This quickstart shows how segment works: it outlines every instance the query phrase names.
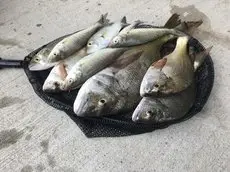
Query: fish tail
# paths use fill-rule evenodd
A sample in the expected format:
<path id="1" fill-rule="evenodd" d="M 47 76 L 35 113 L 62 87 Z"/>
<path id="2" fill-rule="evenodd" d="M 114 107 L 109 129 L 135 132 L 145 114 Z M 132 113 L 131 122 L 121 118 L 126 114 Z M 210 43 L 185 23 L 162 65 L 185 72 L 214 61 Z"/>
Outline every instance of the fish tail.
<path id="1" fill-rule="evenodd" d="M 169 29 L 174 28 L 180 24 L 181 24 L 181 21 L 179 17 L 179 14 L 176 13 L 172 14 L 172 15 L 165 24 L 164 27 L 169 28 Z"/>
<path id="2" fill-rule="evenodd" d="M 98 21 L 98 23 L 102 24 L 103 25 L 107 25 L 109 23 L 109 19 L 107 19 L 108 13 L 105 13 L 104 15 L 103 13 Z"/>
<path id="3" fill-rule="evenodd" d="M 199 27 L 203 22 L 202 20 L 197 20 L 199 21 L 191 21 L 185 22 L 185 21 L 181 23 L 181 24 L 176 27 L 177 30 L 187 33 L 192 33 L 194 30 L 195 29 Z"/>
<path id="4" fill-rule="evenodd" d="M 200 52 L 195 55 L 194 68 L 195 71 L 201 66 L 207 56 L 207 54 L 208 56 L 213 46 L 211 46 L 209 47 L 203 51 Z"/>

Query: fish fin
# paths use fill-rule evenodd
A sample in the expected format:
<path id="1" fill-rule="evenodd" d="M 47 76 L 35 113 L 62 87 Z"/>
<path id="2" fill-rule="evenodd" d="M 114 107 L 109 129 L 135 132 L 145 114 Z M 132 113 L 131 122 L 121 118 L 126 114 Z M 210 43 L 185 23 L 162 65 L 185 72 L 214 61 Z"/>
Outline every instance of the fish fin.
<path id="1" fill-rule="evenodd" d="M 122 58 L 117 59 L 116 62 L 111 66 L 113 67 L 121 69 L 127 66 L 139 58 L 143 52 L 143 50 L 136 52 L 129 54 L 131 55 L 125 56 L 121 56 Z"/>
<path id="2" fill-rule="evenodd" d="M 104 13 L 106 14 L 102 14 L 99 20 L 98 19 L 98 23 L 105 25 L 107 25 L 109 23 L 109 19 L 107 19 L 108 13 Z"/>
<path id="3" fill-rule="evenodd" d="M 181 23 L 181 24 L 174 28 L 176 29 L 183 32 L 188 33 L 192 33 L 194 30 L 195 29 L 199 27 L 203 22 L 202 20 L 197 20 L 199 21 L 187 21 L 187 22 L 185 21 Z"/>
<path id="4" fill-rule="evenodd" d="M 165 65 L 167 62 L 167 58 L 163 58 L 153 63 L 152 66 L 157 69 L 162 69 Z"/>
<path id="5" fill-rule="evenodd" d="M 125 15 L 121 20 L 122 25 L 127 25 L 127 20 Z"/>
<path id="6" fill-rule="evenodd" d="M 201 66 L 207 56 L 210 52 L 212 48 L 212 46 L 209 47 L 203 51 L 195 55 L 194 68 L 195 71 Z"/>
<path id="7" fill-rule="evenodd" d="M 180 24 L 181 24 L 181 21 L 179 17 L 179 14 L 176 13 L 172 14 L 172 15 L 165 24 L 164 27 L 169 28 L 169 29 L 174 28 Z"/>
<path id="8" fill-rule="evenodd" d="M 66 67 L 64 63 L 62 62 L 61 61 L 58 65 L 58 70 L 59 76 L 60 76 L 62 80 L 66 80 L 65 79 L 67 76 L 67 72 L 65 67 Z"/>
<path id="9" fill-rule="evenodd" d="M 135 26 L 137 26 L 142 23 L 144 23 L 142 21 L 138 20 L 133 23 L 127 26 L 119 32 L 121 33 L 119 34 L 125 34 L 129 33 L 129 31 L 135 28 L 137 27 Z"/>

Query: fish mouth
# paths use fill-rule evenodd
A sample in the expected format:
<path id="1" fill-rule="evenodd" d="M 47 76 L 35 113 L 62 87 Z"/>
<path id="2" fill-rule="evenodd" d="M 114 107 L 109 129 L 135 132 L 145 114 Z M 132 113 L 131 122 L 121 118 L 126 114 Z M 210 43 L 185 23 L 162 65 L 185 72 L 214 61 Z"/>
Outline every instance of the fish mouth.
<path id="1" fill-rule="evenodd" d="M 56 81 L 51 81 L 53 82 L 45 82 L 43 85 L 42 90 L 45 92 L 50 92 L 51 93 L 64 91 L 61 89 L 61 87 L 62 84 L 61 83 Z"/>
<path id="2" fill-rule="evenodd" d="M 140 94 L 142 97 L 146 97 L 158 95 L 159 93 L 159 89 L 154 87 L 155 88 L 150 88 L 146 87 L 148 88 L 142 89 L 140 90 Z"/>
<path id="3" fill-rule="evenodd" d="M 74 112 L 77 116 L 82 117 L 90 117 L 95 116 L 96 113 L 93 112 L 94 107 L 92 107 L 88 108 L 87 112 L 84 111 L 84 109 L 86 105 L 86 103 L 84 102 L 80 102 L 82 103 L 75 102 L 74 105 Z"/>
<path id="4" fill-rule="evenodd" d="M 56 63 L 44 64 L 34 63 L 30 63 L 28 66 L 29 70 L 32 71 L 37 71 L 46 70 L 54 66 L 55 66 Z"/>

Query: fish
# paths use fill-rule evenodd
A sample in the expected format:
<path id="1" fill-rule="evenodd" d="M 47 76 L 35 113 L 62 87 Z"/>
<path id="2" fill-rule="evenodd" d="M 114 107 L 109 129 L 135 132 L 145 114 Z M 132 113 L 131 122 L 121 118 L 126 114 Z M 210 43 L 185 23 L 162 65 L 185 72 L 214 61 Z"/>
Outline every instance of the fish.
<path id="1" fill-rule="evenodd" d="M 48 62 L 48 60 L 47 60 L 50 53 L 56 44 L 66 37 L 69 35 L 65 36 L 64 36 L 57 39 L 46 45 L 32 57 L 30 62 L 28 66 L 29 70 L 33 71 L 37 71 L 46 70 L 54 66 L 58 63 L 58 61 L 56 62 Z"/>
<path id="2" fill-rule="evenodd" d="M 108 24 L 109 20 L 107 18 L 106 20 L 107 14 L 107 13 L 103 15 L 102 14 L 100 18 L 96 23 L 89 27 L 69 36 L 65 38 L 56 45 L 55 46 L 50 53 L 48 57 L 48 62 L 53 62 L 58 61 L 62 59 L 64 59 L 76 52 L 87 44 L 87 42 L 94 33 L 98 31 L 97 30 Z"/>
<path id="3" fill-rule="evenodd" d="M 132 25 L 128 26 L 127 25 L 128 29 L 124 27 L 125 31 L 126 32 L 122 31 L 115 37 L 114 37 L 112 41 L 110 42 L 109 47 L 114 47 L 112 48 L 119 47 L 128 47 L 142 44 L 153 41 L 154 40 L 158 38 L 168 34 L 172 34 L 178 36 L 183 36 L 186 34 L 176 29 L 162 28 L 156 28 L 158 27 L 152 28 L 135 28 L 135 26 L 141 23 L 139 22 L 140 21 L 136 22 Z"/>
<path id="4" fill-rule="evenodd" d="M 194 21 L 185 21 L 181 22 L 180 18 L 179 20 L 179 15 L 175 13 L 171 16 L 163 27 L 136 27 L 139 25 L 144 22 L 140 21 L 139 20 L 121 30 L 121 32 L 110 42 L 109 47 L 126 47 L 143 44 L 151 41 L 167 34 L 172 34 L 178 36 L 186 36 L 187 34 L 191 34 L 194 30 L 196 28 L 200 26 L 203 22 L 202 20 Z"/>
<path id="5" fill-rule="evenodd" d="M 137 122 L 135 123 L 151 124 L 155 124 L 172 121 L 175 120 L 182 118 L 185 114 L 189 112 L 190 109 L 193 105 L 195 100 L 196 92 L 194 81 L 190 86 L 181 92 L 177 93 L 178 94 L 173 94 L 166 96 L 161 97 L 151 96 L 147 97 L 143 97 L 134 111 L 132 115 L 132 121 Z"/>
<path id="6" fill-rule="evenodd" d="M 75 89 L 79 87 L 89 78 L 106 67 L 114 62 L 118 57 L 124 53 L 126 49 L 122 48 L 105 48 L 107 49 L 102 49 L 85 57 L 80 60 L 73 66 L 68 75 L 64 81 L 64 84 L 62 88 L 64 90 L 71 90 Z"/>
<path id="7" fill-rule="evenodd" d="M 59 92 L 64 90 L 62 90 L 64 82 L 68 74 L 77 61 L 78 61 L 82 58 L 87 55 L 86 48 L 87 47 L 84 47 L 76 53 L 61 61 L 53 67 L 45 81 L 42 88 L 44 92 Z"/>
<path id="8" fill-rule="evenodd" d="M 139 92 L 141 82 L 144 75 L 151 64 L 155 61 L 160 59 L 160 48 L 163 44 L 169 40 L 175 37 L 172 35 L 167 35 L 152 42 L 138 46 L 135 46 L 125 52 L 117 61 L 88 79 L 81 87 L 75 100 L 73 109 L 76 115 L 81 117 L 88 116 L 95 116 L 114 115 L 125 112 L 133 110 L 141 99 Z"/>
<path id="9" fill-rule="evenodd" d="M 187 50 L 188 46 L 189 37 L 179 37 L 177 40 L 176 47 L 172 53 L 166 56 L 158 61 L 153 63 L 149 68 L 143 78 L 140 89 L 140 95 L 143 97 L 154 95 L 166 95 L 179 92 L 185 89 L 190 86 L 194 79 L 194 74 L 197 69 L 202 63 L 209 52 L 210 52 L 211 48 L 194 55 L 196 57 L 191 58 Z"/>
<path id="10" fill-rule="evenodd" d="M 87 44 L 87 52 L 88 54 L 93 53 L 99 50 L 107 47 L 112 39 L 116 36 L 123 27 L 127 25 L 126 19 L 125 15 L 120 21 L 115 22 L 103 27 L 90 38 Z"/>

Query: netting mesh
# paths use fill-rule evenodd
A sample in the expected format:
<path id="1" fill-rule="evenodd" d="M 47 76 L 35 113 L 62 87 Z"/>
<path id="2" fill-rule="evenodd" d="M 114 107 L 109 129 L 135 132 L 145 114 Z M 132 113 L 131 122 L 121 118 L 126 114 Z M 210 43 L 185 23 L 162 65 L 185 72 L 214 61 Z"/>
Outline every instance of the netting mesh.
<path id="1" fill-rule="evenodd" d="M 28 68 L 28 64 L 31 58 L 39 51 L 47 45 L 45 45 L 40 48 L 29 54 L 25 59 L 25 63 L 24 68 L 25 72 L 37 95 L 48 104 L 60 110 L 65 111 L 68 116 L 76 123 L 87 137 L 105 137 L 126 136 L 135 134 L 139 134 L 153 131 L 157 129 L 165 128 L 172 124 L 178 123 L 188 119 L 195 115 L 197 113 L 201 111 L 207 100 L 211 92 L 214 80 L 214 69 L 212 60 L 210 56 L 207 57 L 201 67 L 197 70 L 195 75 L 196 89 L 196 96 L 195 103 L 186 115 L 180 119 L 164 123 L 153 125 L 139 124 L 132 122 L 131 117 L 132 112 L 124 114 L 119 114 L 116 116 L 111 116 L 96 118 L 81 118 L 76 116 L 73 111 L 72 107 L 77 94 L 79 90 L 74 90 L 69 92 L 53 93 L 47 93 L 43 92 L 42 87 L 45 80 L 49 74 L 50 70 L 40 71 L 30 71 Z M 175 47 L 176 40 L 172 40 L 167 43 L 162 47 L 161 51 L 161 55 L 163 56 L 172 52 Z M 195 51 L 199 52 L 203 50 L 203 46 L 195 39 L 193 38 L 189 41 L 189 45 L 194 47 Z M 151 26 L 141 26 L 144 27 L 153 27 Z"/>

